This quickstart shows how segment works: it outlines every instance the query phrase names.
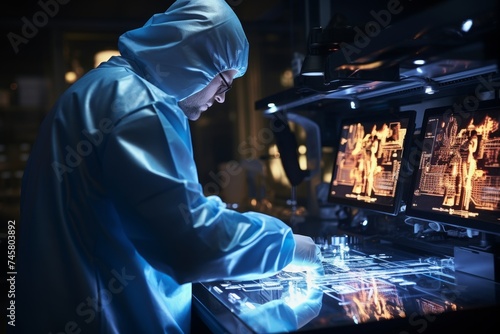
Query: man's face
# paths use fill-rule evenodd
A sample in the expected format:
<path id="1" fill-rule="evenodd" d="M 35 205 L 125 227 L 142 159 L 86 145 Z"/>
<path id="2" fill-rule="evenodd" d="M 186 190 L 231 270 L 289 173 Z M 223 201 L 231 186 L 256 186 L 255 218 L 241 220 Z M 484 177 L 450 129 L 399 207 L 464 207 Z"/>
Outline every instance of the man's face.
<path id="1" fill-rule="evenodd" d="M 237 72 L 236 70 L 228 70 L 217 75 L 205 88 L 181 101 L 178 104 L 188 118 L 190 120 L 194 121 L 198 119 L 202 113 L 212 106 L 214 102 L 223 103 L 225 100 L 225 94 L 232 84 L 233 78 Z"/>

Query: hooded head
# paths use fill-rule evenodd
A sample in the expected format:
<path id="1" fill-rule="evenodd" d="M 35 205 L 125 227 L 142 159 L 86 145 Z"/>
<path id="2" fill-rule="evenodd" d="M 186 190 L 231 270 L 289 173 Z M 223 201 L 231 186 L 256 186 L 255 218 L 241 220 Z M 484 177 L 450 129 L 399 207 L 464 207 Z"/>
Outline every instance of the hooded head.
<path id="1" fill-rule="evenodd" d="M 235 78 L 241 76 L 246 72 L 248 60 L 248 42 L 240 22 L 234 12 L 224 0 L 177 0 L 165 13 L 155 14 L 143 27 L 124 33 L 119 39 L 118 46 L 122 56 L 131 59 L 143 68 L 146 78 L 166 93 L 180 101 L 206 87 L 219 73 L 229 70 L 237 71 Z"/>

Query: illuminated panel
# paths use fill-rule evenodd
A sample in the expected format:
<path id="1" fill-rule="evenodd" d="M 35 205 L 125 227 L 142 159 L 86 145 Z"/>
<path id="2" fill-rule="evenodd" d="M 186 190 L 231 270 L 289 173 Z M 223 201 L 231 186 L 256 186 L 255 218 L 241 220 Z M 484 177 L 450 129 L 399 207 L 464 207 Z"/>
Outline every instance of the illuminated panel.
<path id="1" fill-rule="evenodd" d="M 499 101 L 480 104 L 476 110 L 453 112 L 452 108 L 438 108 L 426 110 L 419 141 L 419 160 L 410 194 L 408 215 L 415 217 L 488 232 L 500 233 L 500 108 Z"/>
<path id="2" fill-rule="evenodd" d="M 249 281 L 228 281 L 204 284 L 206 288 L 222 302 L 234 314 L 244 321 L 256 333 L 276 333 L 306 328 L 310 329 L 410 317 L 411 314 L 428 314 L 461 309 L 453 292 L 460 289 L 454 282 L 454 263 L 452 258 L 425 258 L 409 260 L 395 259 L 390 255 L 380 253 L 366 254 L 345 247 L 339 251 L 339 247 L 323 247 L 323 259 L 324 275 L 317 276 L 302 272 L 293 273 L 284 271 L 265 279 Z M 447 300 L 447 296 L 454 297 Z"/>
<path id="3" fill-rule="evenodd" d="M 407 112 L 387 113 L 378 115 L 360 116 L 341 120 L 341 127 L 336 146 L 337 150 L 328 199 L 332 203 L 340 203 L 359 208 L 395 215 L 399 209 L 402 192 L 401 181 L 401 167 L 409 152 L 408 148 L 414 129 L 415 112 L 409 111 Z"/>

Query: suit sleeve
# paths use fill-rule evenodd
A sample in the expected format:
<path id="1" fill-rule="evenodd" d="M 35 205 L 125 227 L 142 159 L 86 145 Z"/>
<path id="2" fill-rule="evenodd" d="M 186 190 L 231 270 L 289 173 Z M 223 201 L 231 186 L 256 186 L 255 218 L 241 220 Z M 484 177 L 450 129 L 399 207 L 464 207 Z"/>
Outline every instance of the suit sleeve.
<path id="1" fill-rule="evenodd" d="M 252 279 L 272 275 L 291 262 L 295 245 L 291 229 L 277 218 L 256 212 L 241 213 L 227 209 L 224 203 L 216 196 L 205 197 L 199 184 L 188 131 L 178 124 L 167 120 L 152 109 L 142 109 L 120 121 L 109 134 L 102 155 L 103 175 L 126 235 L 142 257 L 154 267 L 172 276 L 180 283 L 210 281 L 224 279 Z"/>

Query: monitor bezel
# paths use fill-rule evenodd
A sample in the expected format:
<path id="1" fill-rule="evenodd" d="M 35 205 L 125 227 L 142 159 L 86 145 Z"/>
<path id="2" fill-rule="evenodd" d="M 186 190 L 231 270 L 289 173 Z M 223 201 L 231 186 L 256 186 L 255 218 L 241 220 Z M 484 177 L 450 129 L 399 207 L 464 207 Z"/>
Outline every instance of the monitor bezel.
<path id="1" fill-rule="evenodd" d="M 423 210 L 413 207 L 413 201 L 416 196 L 415 190 L 420 179 L 419 167 L 421 163 L 421 157 L 427 123 L 431 117 L 448 114 L 461 115 L 465 113 L 471 114 L 479 112 L 483 114 L 490 110 L 497 110 L 497 114 L 500 115 L 500 102 L 497 98 L 493 100 L 483 101 L 478 103 L 476 108 L 470 108 L 471 110 L 464 111 L 463 109 L 455 110 L 454 105 L 450 105 L 439 107 L 429 108 L 424 111 L 421 128 L 414 141 L 412 150 L 415 150 L 414 155 L 417 159 L 414 163 L 414 169 L 408 191 L 405 199 L 406 205 L 406 216 L 412 218 L 429 222 L 434 222 L 461 229 L 467 229 L 494 234 L 500 235 L 500 221 L 498 224 L 494 222 L 451 215 L 444 212 L 427 210 Z M 470 117 L 464 120 L 464 124 L 470 121 Z"/>
<path id="2" fill-rule="evenodd" d="M 412 110 L 401 111 L 383 111 L 359 113 L 355 116 L 351 115 L 345 116 L 340 118 L 338 124 L 338 132 L 337 132 L 334 152 L 331 178 L 329 184 L 329 189 L 327 198 L 327 202 L 333 204 L 341 204 L 349 207 L 371 212 L 379 213 L 391 216 L 395 216 L 399 214 L 402 206 L 402 201 L 405 187 L 408 182 L 409 175 L 404 176 L 404 169 L 410 153 L 410 149 L 415 128 L 416 111 Z M 396 182 L 392 205 L 373 203 L 341 197 L 335 197 L 331 195 L 334 180 L 336 176 L 337 166 L 337 161 L 339 157 L 339 148 L 342 138 L 342 130 L 344 125 L 350 125 L 358 123 L 367 123 L 378 124 L 389 123 L 403 120 L 407 120 L 406 134 L 403 140 L 403 149 L 401 154 L 401 158 L 399 174 Z"/>

